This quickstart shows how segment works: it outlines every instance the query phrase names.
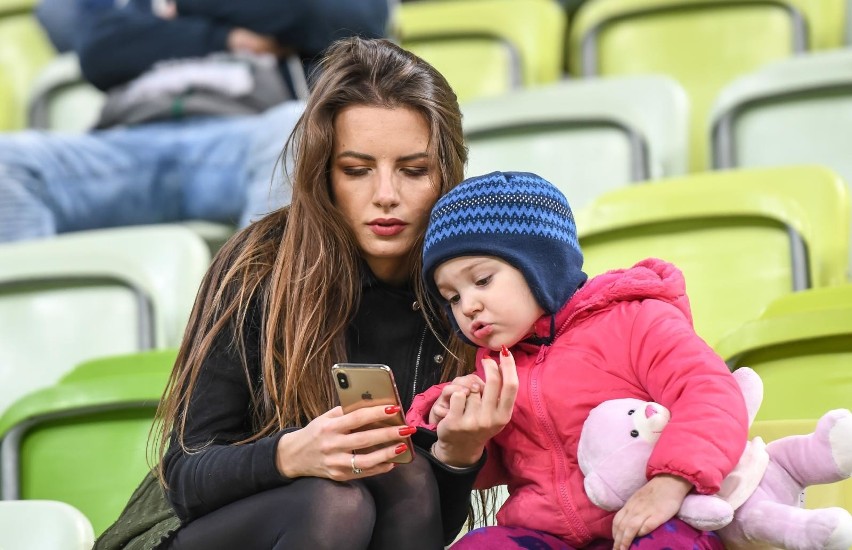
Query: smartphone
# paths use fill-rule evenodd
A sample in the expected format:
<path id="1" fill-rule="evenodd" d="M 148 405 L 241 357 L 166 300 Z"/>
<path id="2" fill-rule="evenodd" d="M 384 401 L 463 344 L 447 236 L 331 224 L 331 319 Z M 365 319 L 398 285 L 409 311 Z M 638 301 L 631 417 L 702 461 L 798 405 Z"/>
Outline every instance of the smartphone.
<path id="1" fill-rule="evenodd" d="M 338 363 L 332 366 L 332 372 L 337 392 L 344 414 L 365 407 L 381 405 L 397 405 L 401 407 L 401 403 L 391 369 L 387 365 L 375 364 Z M 386 420 L 361 427 L 359 431 L 390 426 L 402 426 L 406 425 L 403 413 L 401 409 L 398 413 L 388 416 Z M 408 447 L 405 452 L 395 456 L 389 461 L 397 463 L 410 463 L 413 459 L 413 445 L 411 440 L 409 436 L 404 440 Z M 383 446 L 377 446 L 354 451 L 360 454 L 375 451 Z"/>

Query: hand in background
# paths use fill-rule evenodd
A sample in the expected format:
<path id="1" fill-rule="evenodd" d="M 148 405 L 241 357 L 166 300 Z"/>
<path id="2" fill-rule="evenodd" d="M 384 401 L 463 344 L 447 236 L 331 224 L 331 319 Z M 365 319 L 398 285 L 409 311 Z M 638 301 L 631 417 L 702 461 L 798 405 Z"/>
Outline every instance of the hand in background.
<path id="1" fill-rule="evenodd" d="M 654 477 L 632 495 L 615 516 L 613 526 L 614 550 L 628 550 L 635 537 L 646 535 L 676 515 L 680 508 L 686 496 L 693 487 L 690 482 L 678 476 L 661 474 Z"/>
<path id="2" fill-rule="evenodd" d="M 177 11 L 177 6 L 173 0 L 152 0 L 152 11 L 159 18 L 168 20 L 176 18 L 178 14 Z"/>
<path id="3" fill-rule="evenodd" d="M 513 356 L 507 350 L 506 355 L 501 354 L 499 367 L 492 358 L 483 358 L 482 363 L 486 377 L 483 393 L 458 391 L 451 394 L 448 412 L 437 427 L 438 441 L 434 448 L 435 457 L 448 465 L 460 467 L 472 465 L 481 458 L 486 442 L 502 430 L 511 419 L 514 403 L 518 388 L 518 378 Z"/>
<path id="4" fill-rule="evenodd" d="M 291 51 L 280 45 L 275 38 L 268 36 L 259 34 L 244 28 L 233 28 L 228 35 L 227 42 L 228 50 L 235 53 L 242 52 L 246 52 L 259 55 L 270 54 L 276 57 L 281 58 L 287 56 Z"/>

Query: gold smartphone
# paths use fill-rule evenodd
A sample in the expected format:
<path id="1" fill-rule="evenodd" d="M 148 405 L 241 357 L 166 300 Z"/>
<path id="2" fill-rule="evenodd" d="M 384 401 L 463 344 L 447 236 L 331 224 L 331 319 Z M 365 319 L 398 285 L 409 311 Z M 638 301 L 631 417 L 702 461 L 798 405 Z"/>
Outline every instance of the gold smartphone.
<path id="1" fill-rule="evenodd" d="M 402 407 L 391 369 L 386 365 L 374 364 L 338 363 L 332 366 L 332 372 L 340 403 L 345 414 L 363 407 L 383 405 L 397 405 Z M 386 420 L 361 427 L 358 431 L 366 430 L 390 426 L 405 426 L 404 412 L 401 410 L 395 414 L 388 415 Z M 413 459 L 413 445 L 410 437 L 406 437 L 407 450 L 391 459 L 394 463 L 410 463 Z M 370 452 L 383 447 L 382 446 L 354 450 L 359 454 Z"/>

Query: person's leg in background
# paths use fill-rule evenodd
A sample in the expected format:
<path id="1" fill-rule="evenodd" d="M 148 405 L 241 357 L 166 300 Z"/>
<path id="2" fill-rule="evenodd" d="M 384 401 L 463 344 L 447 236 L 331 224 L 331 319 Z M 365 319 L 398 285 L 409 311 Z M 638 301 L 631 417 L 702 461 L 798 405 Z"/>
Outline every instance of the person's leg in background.
<path id="1" fill-rule="evenodd" d="M 291 188 L 289 177 L 293 164 L 292 149 L 285 158 L 282 154 L 284 146 L 304 108 L 304 103 L 300 101 L 292 101 L 270 109 L 260 115 L 250 138 L 249 152 L 246 157 L 243 175 L 246 193 L 245 206 L 240 217 L 239 226 L 243 227 L 272 211 L 290 203 L 291 197 Z"/>
<path id="2" fill-rule="evenodd" d="M 0 242 L 46 237 L 60 233 L 87 229 L 199 219 L 237 224 L 246 202 L 244 171 L 253 132 L 260 116 L 199 119 L 179 122 L 155 123 L 83 134 L 52 134 L 30 131 L 0 136 Z"/>

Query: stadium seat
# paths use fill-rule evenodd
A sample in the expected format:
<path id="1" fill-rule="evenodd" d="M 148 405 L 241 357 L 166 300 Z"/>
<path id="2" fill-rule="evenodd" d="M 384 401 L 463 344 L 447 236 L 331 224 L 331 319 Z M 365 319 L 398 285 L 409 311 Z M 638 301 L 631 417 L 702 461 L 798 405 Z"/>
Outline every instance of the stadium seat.
<path id="1" fill-rule="evenodd" d="M 157 348 L 176 347 L 179 343 L 200 282 L 210 263 L 210 252 L 203 240 L 189 228 L 173 225 L 155 225 L 69 233 L 50 239 L 0 245 L 0 350 L 0 412 L 19 396 L 53 383 L 76 364 L 94 357 Z"/>
<path id="2" fill-rule="evenodd" d="M 0 417 L 0 486 L 3 500 L 28 499 L 49 499 L 69 503 L 85 514 L 98 535 L 117 518 L 132 492 L 154 462 L 152 452 L 157 450 L 147 445 L 154 414 L 164 390 L 176 356 L 174 349 L 135 356 L 108 358 L 80 367 L 83 372 L 71 373 L 57 384 L 22 397 Z"/>
<path id="3" fill-rule="evenodd" d="M 12 500 L 0 502 L 0 547 L 4 550 L 91 550 L 94 540 L 94 533 L 91 523 L 79 510 L 66 503 L 48 500 Z"/>
<path id="4" fill-rule="evenodd" d="M 726 333 L 757 316 L 774 299 L 796 290 L 840 284 L 844 281 L 849 242 L 847 227 L 850 214 L 847 188 L 836 174 L 817 165 L 797 167 L 710 172 L 619 189 L 603 195 L 575 215 L 587 274 L 594 275 L 609 269 L 628 267 L 645 257 L 657 257 L 675 263 L 684 273 L 697 331 L 712 347 Z"/>
<path id="5" fill-rule="evenodd" d="M 76 53 L 65 53 L 56 57 L 41 70 L 33 85 L 30 96 L 28 112 L 28 126 L 32 128 L 74 132 L 80 132 L 90 129 L 95 125 L 105 98 L 103 93 L 85 80 L 82 75 Z"/>
<path id="6" fill-rule="evenodd" d="M 825 485 L 816 485 L 806 488 L 804 502 L 806 508 L 811 509 L 838 506 L 852 512 L 852 478 L 836 483 Z M 757 419 L 751 427 L 749 434 L 751 438 L 759 436 L 767 443 L 783 437 L 813 433 L 817 423 L 817 419 L 787 419 L 761 420 Z M 821 412 L 827 412 L 828 407 Z"/>
<path id="7" fill-rule="evenodd" d="M 842 176 L 848 185 L 852 185 L 852 158 L 847 147 L 852 141 L 852 48 L 806 54 L 767 65 L 726 85 L 715 102 L 711 116 L 712 127 L 713 167 L 720 168 L 773 166 L 794 163 L 815 163 L 827 166 Z M 849 274 L 852 278 L 852 255 L 849 256 Z"/>
<path id="8" fill-rule="evenodd" d="M 35 0 L 0 0 L 0 132 L 21 129 L 26 126 L 26 110 L 31 86 L 38 72 L 57 54 L 32 12 L 36 4 Z"/>
<path id="9" fill-rule="evenodd" d="M 684 173 L 686 168 L 688 105 L 685 93 L 676 81 L 663 76 L 636 76 L 567 81 L 514 91 L 497 97 L 480 99 L 462 104 L 464 132 L 469 149 L 468 176 L 499 170 L 528 171 L 537 173 L 560 187 L 568 197 L 573 208 L 579 208 L 601 193 L 634 182 Z"/>
<path id="10" fill-rule="evenodd" d="M 842 43 L 845 0 L 781 0 L 769 2 L 758 0 L 597 0 L 581 6 L 571 27 L 569 41 L 570 68 L 573 73 L 584 76 L 652 73 L 666 74 L 677 78 L 688 91 L 692 105 L 690 168 L 695 172 L 709 167 L 708 117 L 711 104 L 722 87 L 736 77 L 751 72 L 763 64 L 811 49 L 837 47 Z"/>
<path id="11" fill-rule="evenodd" d="M 553 82 L 561 78 L 563 63 L 563 48 L 566 24 L 566 17 L 560 6 L 551 0 L 425 0 L 418 2 L 402 3 L 398 8 L 395 33 L 399 35 L 401 45 L 434 65 L 447 79 L 461 101 L 502 93 L 517 87 Z"/>
<path id="12" fill-rule="evenodd" d="M 753 368 L 763 379 L 765 390 L 764 400 L 757 419 L 772 420 L 791 418 L 818 418 L 827 410 L 837 408 L 852 408 L 852 283 L 798 292 L 780 297 L 769 304 L 759 317 L 742 325 L 718 342 L 717 350 L 733 370 L 744 365 Z"/>

